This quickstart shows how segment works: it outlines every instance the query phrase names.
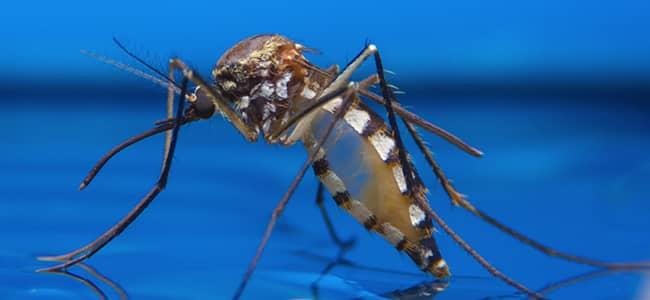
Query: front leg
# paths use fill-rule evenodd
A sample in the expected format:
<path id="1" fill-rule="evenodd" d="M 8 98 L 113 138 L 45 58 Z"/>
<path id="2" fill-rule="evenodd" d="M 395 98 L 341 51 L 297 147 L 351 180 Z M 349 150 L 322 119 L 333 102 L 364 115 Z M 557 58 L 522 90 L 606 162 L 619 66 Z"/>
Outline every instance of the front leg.
<path id="1" fill-rule="evenodd" d="M 100 250 L 116 237 L 120 235 L 148 206 L 166 186 L 169 173 L 179 131 L 182 123 L 186 91 L 188 81 L 185 77 L 181 86 L 181 93 L 178 104 L 169 150 L 166 154 L 162 164 L 162 169 L 157 181 L 146 196 L 124 217 L 121 220 L 92 242 L 78 249 L 63 255 L 39 257 L 38 259 L 44 261 L 56 261 L 61 263 L 51 267 L 37 270 L 37 272 L 60 272 L 89 258 Z"/>
<path id="2" fill-rule="evenodd" d="M 298 185 L 304 176 L 306 171 L 312 164 L 316 158 L 316 155 L 332 132 L 337 122 L 342 118 L 353 103 L 359 86 L 355 84 L 349 84 L 348 88 L 335 97 L 341 96 L 342 98 L 340 109 L 334 116 L 331 123 L 327 127 L 322 137 L 316 142 L 313 154 L 310 154 L 280 201 L 275 208 L 267 225 L 263 236 L 259 244 L 255 255 L 251 261 L 232 299 L 239 299 L 243 292 L 256 267 L 259 260 L 268 242 L 277 220 L 285 208 Z"/>
<path id="3" fill-rule="evenodd" d="M 203 101 L 211 101 L 217 112 L 221 113 L 248 141 L 254 141 L 257 139 L 258 135 L 257 131 L 252 127 L 246 124 L 241 115 L 232 108 L 223 95 L 204 80 L 200 75 L 190 68 L 181 60 L 176 58 L 170 60 L 170 69 L 180 69 L 185 77 L 196 85 L 197 89 L 193 97 L 187 100 L 192 104 L 199 104 Z M 197 105 L 201 107 L 205 105 Z M 169 93 L 172 93 L 171 88 Z"/>

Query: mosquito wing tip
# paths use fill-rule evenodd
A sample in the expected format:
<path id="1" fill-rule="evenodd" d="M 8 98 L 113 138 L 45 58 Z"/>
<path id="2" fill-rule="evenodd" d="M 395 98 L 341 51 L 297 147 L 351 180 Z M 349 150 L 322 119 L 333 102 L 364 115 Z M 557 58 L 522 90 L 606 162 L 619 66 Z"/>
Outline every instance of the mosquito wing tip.
<path id="1" fill-rule="evenodd" d="M 87 185 L 87 184 L 85 181 L 83 182 L 79 185 L 79 190 L 83 190 Z"/>

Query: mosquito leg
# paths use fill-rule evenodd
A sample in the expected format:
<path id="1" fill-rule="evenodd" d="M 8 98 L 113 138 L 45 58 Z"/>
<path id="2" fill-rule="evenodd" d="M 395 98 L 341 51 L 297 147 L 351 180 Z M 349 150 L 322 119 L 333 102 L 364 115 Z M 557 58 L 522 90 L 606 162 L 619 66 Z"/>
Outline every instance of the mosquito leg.
<path id="1" fill-rule="evenodd" d="M 165 160 L 171 141 L 172 125 L 174 125 L 172 111 L 169 106 L 173 104 L 173 100 L 174 96 L 179 90 L 172 76 L 179 68 L 187 78 L 205 91 L 203 95 L 219 100 L 214 100 L 214 104 L 220 109 L 224 106 L 223 111 L 230 111 L 226 115 L 231 119 L 240 133 L 250 140 L 256 138 L 256 132 L 244 124 L 242 120 L 217 94 L 199 75 L 197 75 L 182 62 L 178 59 L 171 59 L 169 66 L 169 77 L 159 74 L 168 80 L 168 103 L 167 107 L 168 117 L 165 121 L 160 122 L 158 127 L 142 134 L 145 137 L 159 133 L 159 129 L 166 127 L 166 137 L 164 150 Z M 123 144 L 119 145 L 101 159 L 92 169 L 80 185 L 80 189 L 84 188 L 91 182 L 102 167 L 113 155 L 132 144 L 140 140 L 138 137 L 133 137 Z M 120 41 L 115 41 L 122 50 L 149 68 L 159 73 L 158 71 L 131 53 L 118 42 Z M 187 97 L 187 91 L 185 96 L 180 99 L 186 99 L 191 102 L 196 101 L 197 94 L 192 94 L 191 97 Z M 183 124 L 189 122 L 199 119 L 201 117 L 195 117 L 182 120 Z"/>
<path id="2" fill-rule="evenodd" d="M 547 255 L 564 259 L 568 261 L 598 267 L 612 269 L 643 269 L 650 268 L 650 262 L 614 263 L 610 263 L 577 256 L 564 253 L 544 245 L 505 225 L 484 212 L 478 209 L 466 199 L 464 195 L 455 190 L 453 186 L 433 157 L 433 155 L 413 126 L 415 124 L 431 132 L 438 134 L 460 148 L 473 155 L 478 156 L 482 155 L 482 152 L 466 144 L 456 137 L 447 132 L 443 129 L 421 118 L 415 114 L 403 108 L 397 103 L 392 102 L 392 106 L 402 119 L 405 125 L 428 162 L 443 188 L 450 198 L 453 205 L 460 206 L 475 215 L 504 232 L 512 236 L 516 239 Z M 383 105 L 387 104 L 385 99 L 380 96 L 367 90 L 360 90 L 359 93 L 363 96 Z"/>
<path id="3" fill-rule="evenodd" d="M 344 87 L 348 84 L 349 80 L 352 75 L 368 57 L 369 57 L 377 50 L 370 47 L 365 47 L 338 75 L 335 79 L 321 94 L 326 94 L 337 89 Z"/>
<path id="4" fill-rule="evenodd" d="M 177 90 L 177 84 L 174 78 L 175 70 L 175 66 L 170 60 L 168 75 L 166 76 L 161 72 L 157 69 L 152 66 L 127 49 L 116 37 L 113 37 L 113 42 L 124 52 L 129 56 L 157 74 L 159 76 L 167 80 L 167 87 L 168 91 L 166 108 L 167 112 L 167 119 L 169 120 L 174 116 L 173 111 L 173 104 L 175 93 Z M 164 147 L 164 160 L 166 160 L 166 157 L 169 153 L 169 148 L 171 143 L 172 135 L 172 131 L 166 131 L 166 137 Z M 180 100 L 185 101 L 184 96 Z"/>
<path id="5" fill-rule="evenodd" d="M 374 55 L 378 78 L 383 97 L 386 101 L 384 106 L 388 114 L 389 123 L 394 134 L 400 162 L 406 181 L 407 191 L 412 192 L 415 185 L 411 163 L 409 161 L 400 134 L 392 104 L 397 101 L 384 76 L 384 71 L 381 59 L 379 53 L 374 45 L 370 45 L 366 48 L 372 48 Z"/>
<path id="6" fill-rule="evenodd" d="M 167 115 L 167 119 L 171 119 L 174 115 L 173 111 L 173 107 L 175 95 L 175 86 L 172 84 L 167 85 L 167 101 L 166 105 Z M 172 138 L 172 131 L 167 130 L 165 134 L 164 155 L 163 159 L 166 160 L 169 153 L 169 149 L 171 144 Z M 172 83 L 176 81 L 174 77 L 175 73 L 175 69 L 174 66 L 170 61 L 169 68 L 168 78 Z M 181 97 L 180 101 L 184 101 L 183 97 Z"/>
<path id="7" fill-rule="evenodd" d="M 217 111 L 221 112 L 246 139 L 253 142 L 257 137 L 255 129 L 247 125 L 240 114 L 235 111 L 220 93 L 209 84 L 197 73 L 190 68 L 181 60 L 177 58 L 171 59 L 169 63 L 169 76 L 162 73 L 132 53 L 127 49 L 118 41 L 114 39 L 115 43 L 125 52 L 130 56 L 142 64 L 162 78 L 166 79 L 167 83 L 160 80 L 152 79 L 146 76 L 147 74 L 142 75 L 136 72 L 136 75 L 153 81 L 168 88 L 168 105 L 167 103 L 168 118 L 171 114 L 169 112 L 170 103 L 169 99 L 173 99 L 173 94 L 179 94 L 180 89 L 177 83 L 173 80 L 173 75 L 176 70 L 181 70 L 185 78 L 192 82 L 196 87 L 202 91 L 201 95 L 193 94 L 187 94 L 183 98 L 192 103 L 198 102 L 197 97 L 205 97 L 209 98 Z M 167 140 L 166 144 L 170 143 Z"/>
<path id="8" fill-rule="evenodd" d="M 481 157 L 484 153 L 476 148 L 471 146 L 449 132 L 438 126 L 429 122 L 428 121 L 409 111 L 404 108 L 398 103 L 392 103 L 392 107 L 397 114 L 410 122 L 415 124 L 424 129 L 441 137 L 465 152 L 476 157 Z M 380 96 L 370 91 L 362 89 L 358 92 L 365 97 L 374 101 L 382 105 L 385 105 L 386 101 Z"/>
<path id="9" fill-rule="evenodd" d="M 320 282 L 324 277 L 327 274 L 337 265 L 338 265 L 340 257 L 337 257 L 337 260 L 331 262 L 323 269 L 319 275 L 319 277 L 311 283 L 310 287 L 313 297 L 313 299 L 317 300 L 320 299 L 319 286 Z"/>
<path id="10" fill-rule="evenodd" d="M 366 59 L 373 54 L 373 49 L 366 47 L 350 62 L 322 92 L 320 92 L 318 99 L 326 98 L 324 96 L 334 94 L 346 88 L 352 75 Z M 306 126 L 311 123 L 311 121 L 314 116 L 313 114 L 310 115 L 306 113 L 309 112 L 314 108 L 319 106 L 312 105 L 312 107 L 305 110 L 288 122 L 276 134 L 271 135 L 271 137 L 276 137 L 283 133 L 288 128 L 297 120 L 302 121 L 296 125 L 296 127 L 290 136 L 286 140 L 289 144 L 296 141 L 302 134 Z M 359 88 L 363 88 L 361 84 Z"/>
<path id="11" fill-rule="evenodd" d="M 339 251 L 335 260 L 329 262 L 327 266 L 320 273 L 318 278 L 311 283 L 311 289 L 314 299 L 319 299 L 319 285 L 321 280 L 338 265 L 348 265 L 348 261 L 344 257 L 346 253 L 350 250 L 353 244 L 354 240 L 346 242 L 349 243 L 346 248 L 346 246 L 340 246 Z M 319 186 L 322 192 L 322 184 Z"/>
<path id="12" fill-rule="evenodd" d="M 335 76 L 339 73 L 340 69 L 338 65 L 334 64 L 335 65 L 332 65 L 325 70 L 325 72 L 329 74 L 334 77 Z"/>
<path id="13" fill-rule="evenodd" d="M 510 278 L 493 266 L 475 250 L 457 234 L 446 224 L 443 219 L 434 212 L 429 206 L 424 207 L 426 213 L 460 246 L 469 254 L 482 266 L 490 273 L 504 282 L 531 297 L 538 299 L 544 299 L 544 296 L 530 289 L 518 282 Z"/>
<path id="14" fill-rule="evenodd" d="M 324 195 L 324 188 L 323 184 L 319 180 L 318 184 L 316 198 L 316 203 L 318 206 L 329 234 L 331 238 L 334 242 L 336 244 L 340 247 L 342 247 L 342 241 L 338 236 L 334 228 L 328 213 L 325 207 L 323 202 L 324 198 L 323 193 Z"/>
<path id="15" fill-rule="evenodd" d="M 292 116 L 289 120 L 274 133 L 271 134 L 271 139 L 276 138 L 286 132 L 292 126 L 297 123 L 296 127 L 298 127 L 300 123 L 307 121 L 312 118 L 308 115 L 329 102 L 334 100 L 350 88 L 348 87 L 343 87 L 327 93 L 321 93 L 321 96 L 315 101 L 301 111 Z M 377 82 L 375 76 L 371 76 L 358 83 L 358 92 L 373 85 Z M 294 132 L 299 131 L 296 128 Z M 292 136 L 296 133 L 292 132 Z M 293 138 L 289 137 L 288 140 Z"/>
<path id="16" fill-rule="evenodd" d="M 394 133 L 400 161 L 406 180 L 407 190 L 412 191 L 411 187 L 415 185 L 411 164 L 408 160 L 400 135 L 392 103 L 397 101 L 384 76 L 384 71 L 380 55 L 374 45 L 370 45 L 366 47 L 374 49 L 374 58 L 377 71 L 383 96 L 385 100 L 385 106 L 388 113 L 389 122 Z M 422 205 L 429 216 L 458 244 L 491 274 L 508 284 L 534 298 L 544 298 L 525 286 L 507 276 L 494 267 L 477 252 L 458 235 L 427 205 Z"/>
<path id="17" fill-rule="evenodd" d="M 175 125 L 175 119 L 170 121 L 166 121 L 154 128 L 146 131 L 140 134 L 130 138 L 113 148 L 102 157 L 93 167 L 81 183 L 79 189 L 82 190 L 88 186 L 107 162 L 118 153 L 130 146 L 140 141 L 157 134 L 173 129 Z M 181 121 L 181 125 L 197 120 L 199 118 L 184 116 Z"/>
<path id="18" fill-rule="evenodd" d="M 342 83 L 348 80 L 353 72 L 358 68 L 363 61 L 372 55 L 374 55 L 382 91 L 386 100 L 386 107 L 389 114 L 389 121 L 396 134 L 396 142 L 398 143 L 400 155 L 400 160 L 403 166 L 403 170 L 405 174 L 413 174 L 409 163 L 404 164 L 407 160 L 403 145 L 399 136 L 397 125 L 392 107 L 392 103 L 395 99 L 384 78 L 384 73 L 380 58 L 375 45 L 368 45 L 362 51 L 338 76 L 331 85 L 327 88 L 323 94 L 327 95 L 329 91 L 334 90 L 342 85 Z M 521 284 L 511 279 L 491 265 L 447 226 L 445 222 L 426 205 L 427 214 L 433 219 L 465 250 L 489 272 L 510 285 L 527 294 L 540 299 L 542 297 Z M 412 176 L 404 176 L 407 178 L 406 182 L 408 187 L 413 186 L 413 180 Z"/>
<path id="19" fill-rule="evenodd" d="M 137 142 L 151 136 L 168 130 L 174 127 L 174 123 L 166 123 L 131 138 L 115 147 L 101 158 L 95 165 L 80 185 L 79 190 L 83 189 L 90 183 L 105 164 L 115 155 L 124 149 Z M 65 261 L 91 248 L 91 246 L 98 242 L 100 238 L 88 244 L 87 245 L 67 254 L 58 256 L 46 256 L 38 257 L 39 260 L 44 261 Z M 190 119 L 183 118 L 181 125 L 187 123 Z"/>
<path id="20" fill-rule="evenodd" d="M 233 299 L 239 299 L 247 283 L 255 269 L 258 262 L 269 239 L 278 218 L 286 206 L 291 196 L 308 168 L 311 164 L 311 159 L 308 159 L 303 165 L 287 190 L 274 210 L 272 214 L 256 253 L 241 281 L 239 286 L 235 293 Z"/>
<path id="21" fill-rule="evenodd" d="M 304 176 L 306 171 L 312 163 L 321 147 L 325 142 L 333 130 L 334 126 L 349 108 L 353 102 L 354 97 L 358 89 L 357 85 L 347 89 L 343 97 L 343 101 L 341 105 L 341 109 L 336 113 L 331 123 L 326 129 L 325 133 L 318 141 L 317 146 L 302 166 L 298 173 L 274 210 L 268 223 L 261 241 L 258 247 L 255 255 L 251 261 L 232 299 L 239 299 L 245 288 L 245 287 L 253 273 L 274 228 L 275 224 L 301 180 Z"/>
<path id="22" fill-rule="evenodd" d="M 433 157 L 432 153 L 425 144 L 422 138 L 417 132 L 412 124 L 403 119 L 405 125 L 429 164 L 444 190 L 445 190 L 454 205 L 459 206 L 511 236 L 525 244 L 530 246 L 539 251 L 550 256 L 559 258 L 576 263 L 602 268 L 613 269 L 631 269 L 650 268 L 650 262 L 622 263 L 610 263 L 587 258 L 564 253 L 542 244 L 515 230 L 510 227 L 505 225 L 484 212 L 476 208 L 471 202 L 467 200 L 463 194 L 457 192 L 438 164 Z"/>
<path id="23" fill-rule="evenodd" d="M 52 272 L 64 270 L 69 267 L 85 260 L 89 258 L 97 252 L 126 229 L 146 208 L 165 187 L 166 185 L 171 165 L 171 161 L 174 153 L 183 114 L 184 98 L 186 92 L 188 80 L 184 78 L 182 85 L 180 97 L 177 109 L 176 125 L 173 129 L 173 137 L 168 154 L 163 162 L 163 167 L 159 179 L 146 196 L 121 220 L 93 242 L 77 250 L 65 255 L 54 257 L 42 257 L 41 260 L 53 261 L 62 260 L 66 262 L 51 267 L 37 270 L 37 272 Z"/>
<path id="24" fill-rule="evenodd" d="M 397 114 L 399 114 L 408 130 L 415 140 L 418 146 L 425 154 L 429 163 L 432 167 L 436 175 L 451 199 L 454 205 L 460 205 L 461 199 L 464 200 L 463 195 L 455 191 L 455 190 L 434 159 L 432 155 L 415 129 L 411 122 L 417 124 L 430 131 L 431 127 L 443 134 L 446 139 L 450 140 L 456 145 L 462 149 L 473 155 L 478 156 L 482 155 L 482 152 L 466 144 L 456 137 L 435 125 L 430 123 L 416 115 L 404 109 L 397 102 L 391 102 L 391 106 Z M 385 106 L 387 102 L 384 98 L 365 89 L 358 91 L 361 95 Z M 372 75 L 367 80 L 374 83 Z M 380 81 L 377 75 L 376 82 Z"/>
<path id="25" fill-rule="evenodd" d="M 466 208 L 465 205 L 469 204 L 466 200 L 463 194 L 457 192 L 438 164 L 433 157 L 432 152 L 428 148 L 418 133 L 413 125 L 404 119 L 402 120 L 410 134 L 415 141 L 419 149 L 423 152 L 428 163 L 431 167 L 434 173 L 438 179 L 442 187 L 448 195 L 451 200 L 453 205 L 458 206 L 460 205 Z"/>
<path id="26" fill-rule="evenodd" d="M 254 141 L 257 139 L 258 133 L 251 127 L 244 122 L 244 120 L 240 114 L 236 112 L 220 93 L 210 85 L 197 73 L 190 68 L 181 60 L 176 58 L 170 60 L 170 68 L 177 68 L 182 70 L 184 76 L 197 86 L 201 91 L 201 95 L 195 95 L 198 97 L 202 95 L 211 99 L 217 111 L 221 112 L 240 133 L 249 141 Z"/>
<path id="27" fill-rule="evenodd" d="M 317 191 L 316 199 L 316 203 L 319 207 L 320 211 L 329 234 L 334 243 L 342 250 L 347 249 L 354 245 L 355 239 L 353 238 L 347 241 L 342 241 L 339 237 L 332 223 L 328 213 L 325 207 L 323 202 L 324 196 L 324 188 L 323 183 L 319 181 Z"/>

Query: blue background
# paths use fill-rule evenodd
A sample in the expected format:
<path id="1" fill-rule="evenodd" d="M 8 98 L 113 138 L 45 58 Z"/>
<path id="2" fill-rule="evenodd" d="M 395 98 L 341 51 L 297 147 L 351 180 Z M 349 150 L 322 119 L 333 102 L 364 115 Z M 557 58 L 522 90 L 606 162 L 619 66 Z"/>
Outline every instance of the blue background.
<path id="1" fill-rule="evenodd" d="M 650 97 L 650 1 L 554 1 L 520 2 L 515 1 L 481 2 L 298 2 L 280 1 L 235 3 L 161 1 L 151 2 L 81 2 L 4 4 L 0 16 L 0 141 L 0 299 L 92 299 L 96 296 L 77 282 L 61 276 L 36 274 L 32 271 L 47 264 L 35 261 L 36 255 L 59 254 L 86 243 L 114 223 L 148 190 L 158 173 L 163 138 L 150 138 L 116 157 L 85 192 L 76 191 L 80 180 L 105 151 L 164 117 L 164 89 L 79 54 L 84 48 L 135 65 L 110 41 L 114 35 L 143 58 L 165 71 L 167 58 L 178 55 L 207 75 L 220 54 L 239 40 L 256 33 L 277 32 L 324 53 L 309 58 L 321 66 L 347 63 L 368 39 L 379 46 L 387 68 L 398 74 L 388 79 L 408 93 L 399 99 L 421 116 L 453 132 L 487 153 L 476 160 L 430 134 L 426 135 L 444 169 L 460 191 L 499 220 L 564 251 L 612 261 L 650 260 L 649 148 Z M 301 146 L 287 148 L 247 143 L 219 117 L 182 129 L 168 190 L 126 232 L 88 262 L 124 287 L 133 299 L 205 299 L 230 297 L 257 246 L 269 215 L 306 156 Z M 328 238 L 313 199 L 317 179 L 309 172 L 285 212 L 245 295 L 245 299 L 311 297 L 310 284 L 338 251 Z M 506 273 L 535 289 L 590 269 L 540 255 L 457 208 L 452 208 L 411 141 L 407 143 L 430 190 L 431 205 L 476 249 Z M 321 298 L 374 297 L 431 280 L 377 236 L 367 233 L 328 199 L 327 205 L 342 236 L 357 238 L 357 246 L 345 257 L 360 265 L 390 269 L 383 272 L 340 266 L 321 282 Z M 472 299 L 511 294 L 513 289 L 492 278 L 444 234 L 438 234 L 439 245 L 455 276 L 448 287 L 437 299 Z M 650 299 L 650 275 L 629 273 L 604 276 L 555 291 L 550 296 L 555 299 Z M 361 78 L 373 71 L 368 63 L 355 78 Z M 112 298 L 117 294 L 101 285 Z"/>

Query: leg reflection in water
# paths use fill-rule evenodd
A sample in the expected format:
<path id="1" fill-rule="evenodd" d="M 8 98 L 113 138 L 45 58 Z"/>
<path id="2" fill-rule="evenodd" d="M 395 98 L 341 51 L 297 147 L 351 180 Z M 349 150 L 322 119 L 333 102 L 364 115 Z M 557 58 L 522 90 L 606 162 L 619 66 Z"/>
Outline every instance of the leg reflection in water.
<path id="1" fill-rule="evenodd" d="M 80 282 L 86 286 L 102 300 L 108 300 L 108 298 L 103 290 L 88 278 L 91 277 L 102 282 L 116 293 L 120 300 L 128 300 L 129 297 L 126 291 L 116 282 L 98 271 L 89 265 L 84 263 L 79 263 L 74 266 L 83 270 L 87 273 L 88 277 L 83 276 L 78 274 L 72 273 L 67 269 L 52 271 L 47 272 L 49 273 L 58 275 L 62 275 Z"/>

